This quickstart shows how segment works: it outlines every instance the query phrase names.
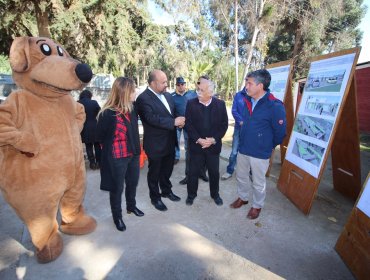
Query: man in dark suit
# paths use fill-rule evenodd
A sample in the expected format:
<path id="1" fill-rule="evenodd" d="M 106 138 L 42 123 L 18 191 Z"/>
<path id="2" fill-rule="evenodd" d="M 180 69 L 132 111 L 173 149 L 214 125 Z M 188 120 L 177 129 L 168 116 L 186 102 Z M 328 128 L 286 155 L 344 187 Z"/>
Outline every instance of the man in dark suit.
<path id="1" fill-rule="evenodd" d="M 165 73 L 159 70 L 153 70 L 149 75 L 148 82 L 149 86 L 144 92 L 139 95 L 136 101 L 137 110 L 144 127 L 144 149 L 148 157 L 149 164 L 147 178 L 150 194 L 151 201 L 155 208 L 161 211 L 167 211 L 166 205 L 162 202 L 161 197 L 169 198 L 172 201 L 179 201 L 180 197 L 176 196 L 171 190 L 172 186 L 170 179 L 173 169 L 175 157 L 175 145 L 177 140 L 176 131 L 176 127 L 183 127 L 185 124 L 185 117 L 175 117 L 175 106 L 172 98 L 170 94 L 165 92 L 167 87 L 167 78 Z"/>
<path id="2" fill-rule="evenodd" d="M 214 97 L 214 85 L 212 81 L 202 78 L 198 82 L 198 98 L 194 99 L 188 101 L 185 114 L 186 122 L 185 128 L 188 134 L 189 143 L 190 163 L 189 177 L 187 186 L 188 196 L 186 200 L 186 205 L 192 205 L 194 200 L 197 195 L 199 174 L 205 163 L 208 170 L 210 191 L 210 195 L 218 206 L 222 206 L 223 202 L 219 194 L 219 157 L 222 145 L 221 139 L 226 133 L 228 126 L 228 118 L 224 101 L 218 99 Z"/>

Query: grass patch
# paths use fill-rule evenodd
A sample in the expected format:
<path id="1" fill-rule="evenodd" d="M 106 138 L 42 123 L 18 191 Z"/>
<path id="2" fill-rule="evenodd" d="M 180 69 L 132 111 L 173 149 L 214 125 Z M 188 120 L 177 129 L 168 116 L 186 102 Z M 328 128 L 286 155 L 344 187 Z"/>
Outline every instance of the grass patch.
<path id="1" fill-rule="evenodd" d="M 360 150 L 363 151 L 370 152 L 370 134 L 360 134 Z"/>

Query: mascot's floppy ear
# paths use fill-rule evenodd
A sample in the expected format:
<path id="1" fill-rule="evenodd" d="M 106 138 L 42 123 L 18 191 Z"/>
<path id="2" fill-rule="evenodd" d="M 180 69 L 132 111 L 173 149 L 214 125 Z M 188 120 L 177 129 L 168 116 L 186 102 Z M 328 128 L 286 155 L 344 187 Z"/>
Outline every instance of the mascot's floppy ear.
<path id="1" fill-rule="evenodd" d="M 29 52 L 29 37 L 16 37 L 13 42 L 11 46 L 9 58 L 11 67 L 13 71 L 18 72 L 24 72 L 28 70 L 30 68 L 31 64 Z"/>

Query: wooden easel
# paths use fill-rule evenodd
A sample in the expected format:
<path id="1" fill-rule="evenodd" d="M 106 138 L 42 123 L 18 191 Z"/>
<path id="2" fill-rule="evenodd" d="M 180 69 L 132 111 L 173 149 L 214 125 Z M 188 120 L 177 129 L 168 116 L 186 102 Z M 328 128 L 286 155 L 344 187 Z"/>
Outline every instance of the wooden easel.
<path id="1" fill-rule="evenodd" d="M 332 156 L 333 183 L 334 189 L 350 199 L 356 200 L 361 190 L 361 169 L 359 137 L 359 127 L 357 107 L 356 80 L 354 75 L 350 86 L 348 95 L 344 105 L 339 124 L 338 125 L 334 141 L 331 148 Z"/>
<path id="2" fill-rule="evenodd" d="M 284 161 L 279 179 L 277 185 L 279 190 L 284 194 L 305 214 L 309 214 L 316 193 L 321 179 L 329 152 L 331 149 L 333 172 L 333 180 L 334 188 L 344 195 L 354 199 L 357 198 L 361 188 L 360 168 L 359 134 L 356 101 L 356 91 L 354 75 L 355 66 L 360 52 L 360 48 L 356 48 L 313 58 L 312 61 L 317 61 L 347 54 L 355 53 L 355 57 L 344 93 L 337 117 L 333 127 L 332 136 L 328 144 L 326 153 L 321 166 L 321 169 L 317 178 L 308 173 L 288 160 Z"/>
<path id="3" fill-rule="evenodd" d="M 286 119 L 287 123 L 286 136 L 280 146 L 281 163 L 284 161 L 285 155 L 289 140 L 292 130 L 294 122 L 293 98 L 292 93 L 292 70 L 293 64 L 291 59 L 287 61 L 280 62 L 271 64 L 266 67 L 267 70 L 279 67 L 286 66 L 290 65 L 289 72 L 286 85 L 284 97 L 284 105 L 286 112 Z M 270 171 L 271 170 L 274 153 L 274 150 L 271 155 L 268 169 L 266 173 L 266 177 L 269 177 Z"/>
<path id="4" fill-rule="evenodd" d="M 370 217 L 355 206 L 352 211 L 346 225 L 337 241 L 335 248 L 338 253 L 357 279 L 364 280 L 369 279 L 370 273 Z M 370 187 L 368 183 L 370 177 L 370 173 L 369 173 L 358 200 L 357 199 L 356 206 L 366 187 Z"/>

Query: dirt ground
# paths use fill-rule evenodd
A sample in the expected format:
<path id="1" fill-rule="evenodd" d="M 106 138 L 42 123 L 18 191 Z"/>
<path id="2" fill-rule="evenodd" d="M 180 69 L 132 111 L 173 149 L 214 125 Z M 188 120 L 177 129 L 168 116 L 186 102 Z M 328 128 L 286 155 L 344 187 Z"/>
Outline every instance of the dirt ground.
<path id="1" fill-rule="evenodd" d="M 219 208 L 210 197 L 208 183 L 200 181 L 198 195 L 192 207 L 185 205 L 186 187 L 177 184 L 184 176 L 185 163 L 183 157 L 175 167 L 171 178 L 174 193 L 181 197 L 181 202 L 174 202 L 163 199 L 169 210 L 165 212 L 158 212 L 150 203 L 146 179 L 147 173 L 147 163 L 141 171 L 137 195 L 137 205 L 146 215 L 140 218 L 124 213 L 123 219 L 128 229 L 123 233 L 116 230 L 111 217 L 108 194 L 99 190 L 100 172 L 87 169 L 87 189 L 85 203 L 86 211 L 95 217 L 98 223 L 97 231 L 87 236 L 71 236 L 63 235 L 64 245 L 64 253 L 55 261 L 45 265 L 38 264 L 34 256 L 34 250 L 27 229 L 0 195 L 0 279 L 135 279 L 203 279 L 318 279 L 355 279 L 334 249 L 335 244 L 354 205 L 354 201 L 342 196 L 333 189 L 330 159 L 329 159 L 309 216 L 301 213 L 276 187 L 281 167 L 279 156 L 280 152 L 275 153 L 271 174 L 267 181 L 267 194 L 266 205 L 263 209 L 259 218 L 253 221 L 246 219 L 249 204 L 237 210 L 229 208 L 229 204 L 236 198 L 236 176 L 220 183 L 220 194 L 225 204 Z M 361 151 L 362 183 L 370 169 L 370 152 Z M 225 171 L 230 148 L 226 143 L 223 148 L 220 164 L 220 175 Z"/>

